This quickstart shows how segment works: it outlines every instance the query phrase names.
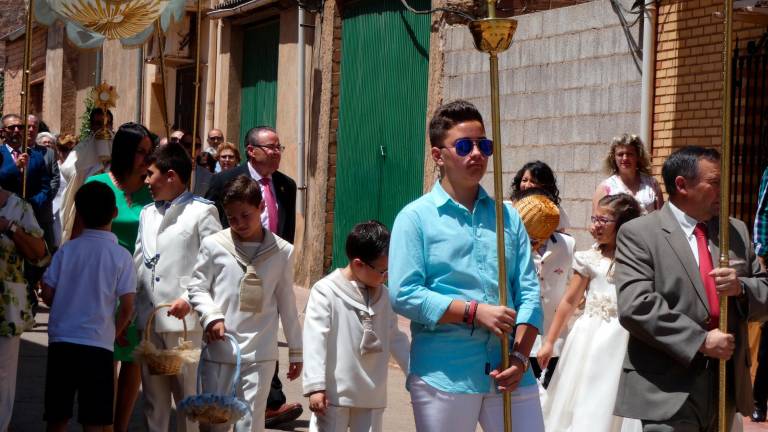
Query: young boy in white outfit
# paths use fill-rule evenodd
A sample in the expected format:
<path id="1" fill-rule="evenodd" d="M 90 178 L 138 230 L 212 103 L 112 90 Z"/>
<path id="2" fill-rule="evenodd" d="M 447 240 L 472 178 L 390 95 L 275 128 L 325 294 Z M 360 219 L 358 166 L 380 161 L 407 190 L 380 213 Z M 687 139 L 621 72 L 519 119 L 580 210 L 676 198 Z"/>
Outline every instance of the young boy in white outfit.
<path id="1" fill-rule="evenodd" d="M 409 363 L 409 341 L 407 336 L 398 329 L 397 318 L 391 307 L 385 285 L 388 263 L 389 230 L 376 220 L 356 225 L 346 239 L 346 253 L 350 264 L 342 269 L 338 269 L 313 285 L 307 305 L 303 336 L 305 349 L 304 356 L 303 391 L 310 400 L 310 409 L 313 413 L 310 424 L 310 432 L 343 432 L 349 430 L 353 432 L 376 432 L 382 430 L 382 417 L 387 398 L 388 361 L 391 352 L 403 372 L 407 374 Z"/>
<path id="2" fill-rule="evenodd" d="M 196 254 L 204 238 L 221 230 L 218 212 L 213 204 L 188 192 L 187 187 L 192 170 L 192 161 L 182 146 L 173 142 L 159 148 L 149 157 L 146 181 L 155 202 L 146 206 L 141 212 L 139 229 L 134 256 L 138 277 L 136 307 L 138 328 L 142 329 L 157 306 L 171 303 L 170 309 L 161 309 L 156 312 L 150 334 L 150 342 L 159 349 L 170 349 L 177 346 L 183 334 L 183 318 L 188 330 L 187 339 L 199 348 L 202 341 L 202 330 L 197 321 L 197 314 L 191 313 L 186 289 L 194 267 Z M 177 405 L 185 397 L 195 393 L 196 367 L 190 364 L 183 369 L 181 374 L 173 376 L 151 375 L 145 364 L 142 368 L 142 385 L 145 403 L 144 412 L 148 431 L 168 431 L 171 411 L 171 397 Z M 182 431 L 198 430 L 197 424 L 187 420 L 181 413 L 177 413 L 177 430 Z"/>
<path id="3" fill-rule="evenodd" d="M 224 333 L 234 336 L 239 344 L 242 361 L 240 380 L 237 384 L 237 396 L 248 404 L 252 411 L 236 423 L 235 432 L 264 431 L 266 402 L 278 355 L 277 335 L 279 317 L 289 348 L 289 362 L 288 379 L 292 380 L 300 376 L 302 365 L 302 339 L 293 290 L 293 246 L 262 226 L 260 216 L 264 208 L 259 184 L 246 175 L 234 179 L 224 187 L 223 207 L 231 227 L 205 238 L 202 242 L 191 281 L 188 286 L 190 303 L 200 315 L 208 345 L 200 365 L 204 392 L 229 395 L 236 359 L 234 350 Z M 211 428 L 213 430 L 227 430 L 227 426 Z"/>
<path id="4" fill-rule="evenodd" d="M 49 343 L 46 376 L 44 417 L 49 431 L 65 431 L 72 412 L 75 395 L 78 401 L 78 420 L 86 431 L 102 431 L 113 422 L 114 375 L 113 364 L 113 352 L 116 335 L 121 335 L 131 321 L 136 287 L 136 275 L 130 253 L 117 243 L 117 238 L 111 231 L 112 220 L 117 214 L 116 200 L 113 191 L 103 183 L 93 182 L 82 186 L 75 195 L 75 205 L 78 216 L 86 229 L 75 239 L 68 242 L 58 250 L 43 277 L 42 298 L 51 308 L 48 329 Z"/>
<path id="5" fill-rule="evenodd" d="M 521 192 L 515 204 L 531 240 L 533 259 L 539 279 L 543 317 L 543 330 L 537 337 L 530 354 L 531 367 L 535 376 L 546 389 L 556 367 L 559 355 L 567 335 L 567 330 L 563 331 L 553 346 L 552 356 L 545 370 L 542 370 L 537 359 L 538 352 L 554 318 L 556 310 L 565 292 L 572 273 L 572 266 L 575 241 L 570 235 L 554 231 L 559 223 L 553 223 L 555 215 L 562 215 L 549 192 L 541 188 L 530 188 Z M 545 223 L 547 218 L 550 223 Z"/>

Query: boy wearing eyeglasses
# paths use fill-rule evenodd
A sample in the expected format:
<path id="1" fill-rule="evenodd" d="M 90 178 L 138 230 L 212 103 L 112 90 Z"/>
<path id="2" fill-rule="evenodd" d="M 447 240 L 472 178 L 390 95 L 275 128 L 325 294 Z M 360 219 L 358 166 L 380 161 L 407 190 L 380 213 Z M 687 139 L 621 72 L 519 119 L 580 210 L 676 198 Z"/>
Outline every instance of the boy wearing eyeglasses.
<path id="1" fill-rule="evenodd" d="M 397 328 L 397 318 L 390 305 L 385 284 L 388 265 L 389 232 L 383 224 L 373 220 L 355 225 L 347 237 L 345 246 L 349 264 L 335 271 L 313 285 L 307 305 L 303 332 L 304 354 L 303 392 L 308 398 L 311 412 L 310 432 L 381 431 L 383 412 L 386 406 L 388 363 L 390 352 L 405 374 L 408 370 L 409 354 L 409 338 Z"/>
<path id="2" fill-rule="evenodd" d="M 474 105 L 459 99 L 439 107 L 430 122 L 431 156 L 440 171 L 440 179 L 429 193 L 406 206 L 398 215 L 393 226 L 390 251 L 389 292 L 394 310 L 411 320 L 412 341 L 408 382 L 417 430 L 426 432 L 474 430 L 479 422 L 485 432 L 503 432 L 503 391 L 512 393 L 512 430 L 531 432 L 544 431 L 536 381 L 529 369 L 529 355 L 542 321 L 539 284 L 531 255 L 530 241 L 519 215 L 511 206 L 504 205 L 504 218 L 507 282 L 509 305 L 499 305 L 495 202 L 480 185 L 493 151 L 492 142 L 487 138 L 482 117 Z M 510 367 L 501 369 L 501 338 L 510 338 Z"/>

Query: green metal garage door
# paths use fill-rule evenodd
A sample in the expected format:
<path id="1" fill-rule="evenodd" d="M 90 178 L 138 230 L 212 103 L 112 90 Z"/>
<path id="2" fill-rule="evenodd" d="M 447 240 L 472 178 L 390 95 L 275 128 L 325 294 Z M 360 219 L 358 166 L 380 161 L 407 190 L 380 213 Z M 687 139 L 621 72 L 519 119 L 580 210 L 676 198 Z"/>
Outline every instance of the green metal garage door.
<path id="1" fill-rule="evenodd" d="M 243 62 L 241 100 L 241 111 L 240 138 L 239 143 L 241 154 L 245 157 L 244 139 L 246 131 L 257 126 L 264 125 L 275 127 L 276 119 L 276 105 L 279 35 L 279 20 L 272 20 L 249 27 L 244 30 L 243 49 Z"/>
<path id="2" fill-rule="evenodd" d="M 427 95 L 430 19 L 429 15 L 415 15 L 406 11 L 398 0 L 366 0 L 345 2 L 342 13 L 341 79 L 334 222 L 333 251 L 333 267 L 346 265 L 347 261 L 344 250 L 346 235 L 354 224 L 370 219 L 377 219 L 390 227 L 400 209 L 422 193 Z M 412 2 L 416 8 L 429 8 L 429 1 Z"/>

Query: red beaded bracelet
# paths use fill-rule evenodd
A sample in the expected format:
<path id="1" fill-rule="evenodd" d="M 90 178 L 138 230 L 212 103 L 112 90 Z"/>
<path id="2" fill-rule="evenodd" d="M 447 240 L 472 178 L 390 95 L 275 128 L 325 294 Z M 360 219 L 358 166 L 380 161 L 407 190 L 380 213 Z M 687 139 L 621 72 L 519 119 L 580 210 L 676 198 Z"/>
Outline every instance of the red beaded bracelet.
<path id="1" fill-rule="evenodd" d="M 474 328 L 475 318 L 476 320 L 476 314 L 478 307 L 478 303 L 476 300 L 472 300 L 469 304 L 469 313 L 468 317 L 467 324 Z"/>

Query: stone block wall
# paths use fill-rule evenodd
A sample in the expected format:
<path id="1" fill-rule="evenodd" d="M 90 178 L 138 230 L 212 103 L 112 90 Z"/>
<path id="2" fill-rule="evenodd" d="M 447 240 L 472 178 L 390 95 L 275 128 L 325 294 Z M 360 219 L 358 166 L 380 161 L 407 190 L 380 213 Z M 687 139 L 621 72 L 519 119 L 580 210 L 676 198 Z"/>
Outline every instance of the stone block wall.
<path id="1" fill-rule="evenodd" d="M 572 227 L 567 231 L 577 237 L 577 248 L 584 249 L 592 243 L 586 230 L 591 212 L 591 198 L 598 183 L 606 177 L 602 166 L 611 138 L 624 132 L 637 133 L 640 123 L 641 74 L 632 57 L 628 43 L 618 17 L 607 0 L 596 1 L 517 17 L 518 27 L 511 48 L 500 56 L 500 99 L 504 193 L 507 198 L 515 172 L 526 162 L 538 159 L 550 165 L 556 173 L 563 207 L 568 214 Z M 488 135 L 491 134 L 489 67 L 487 56 L 475 50 L 468 30 L 463 25 L 445 29 L 444 101 L 462 98 L 475 103 L 484 115 Z M 493 174 L 491 165 L 482 185 L 492 194 L 493 189 Z M 637 41 L 639 24 L 631 29 Z M 623 2 L 628 9 L 631 2 Z"/>

